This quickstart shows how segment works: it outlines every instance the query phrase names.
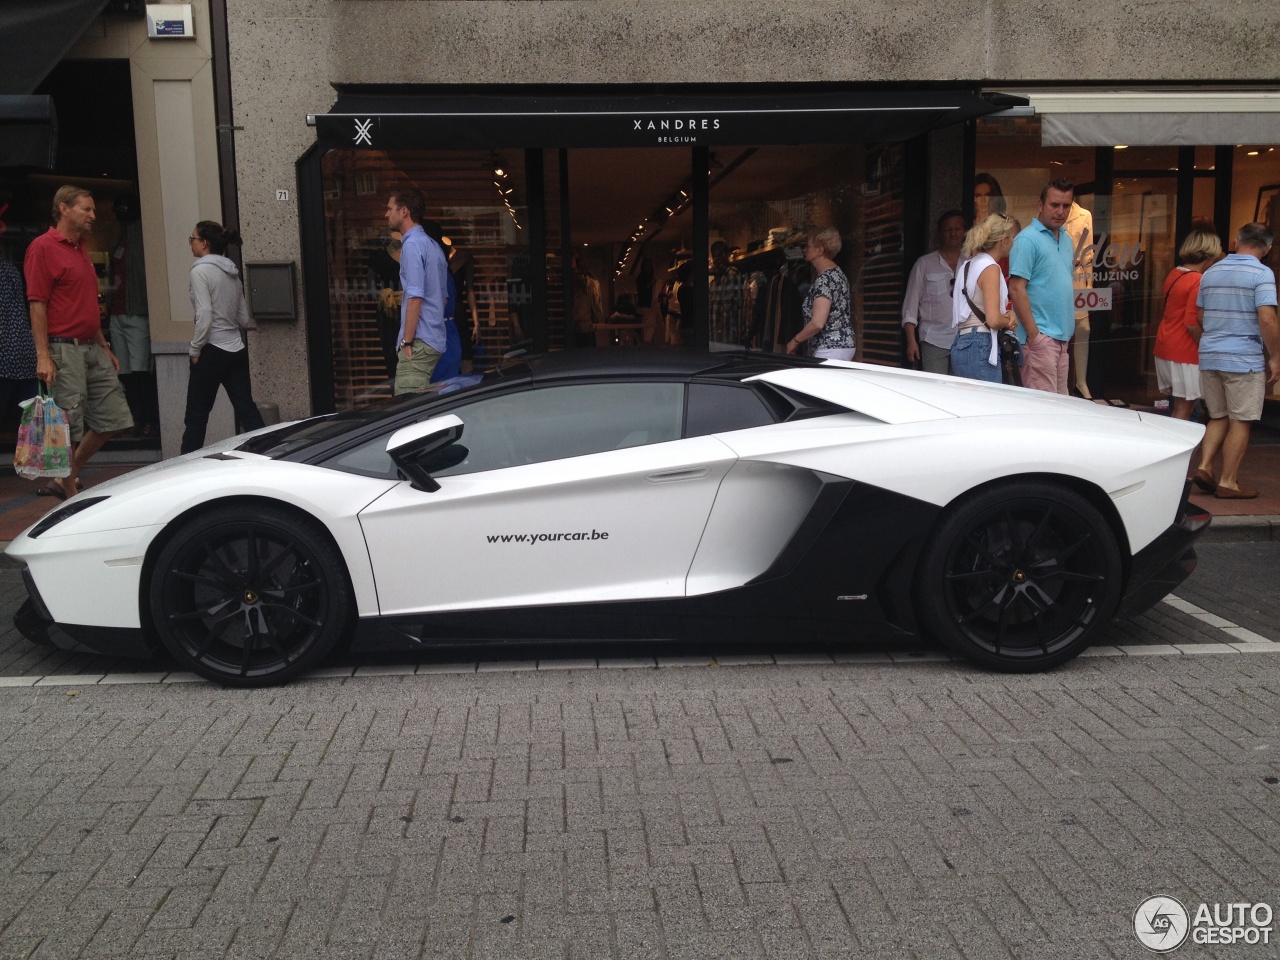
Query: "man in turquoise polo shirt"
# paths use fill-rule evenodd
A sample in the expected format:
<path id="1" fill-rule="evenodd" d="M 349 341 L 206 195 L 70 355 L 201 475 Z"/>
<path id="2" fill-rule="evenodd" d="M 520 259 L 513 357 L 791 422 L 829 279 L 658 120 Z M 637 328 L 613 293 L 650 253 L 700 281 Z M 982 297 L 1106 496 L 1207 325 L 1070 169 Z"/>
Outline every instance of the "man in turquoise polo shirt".
<path id="1" fill-rule="evenodd" d="M 1017 235 L 1010 254 L 1010 297 L 1018 322 L 1018 338 L 1024 344 L 1021 373 L 1023 386 L 1062 394 L 1068 394 L 1069 343 L 1075 328 L 1073 273 L 1074 251 L 1071 237 L 1063 228 L 1071 209 L 1075 185 L 1068 179 L 1057 179 L 1046 185 L 1041 194 L 1036 219 Z"/>

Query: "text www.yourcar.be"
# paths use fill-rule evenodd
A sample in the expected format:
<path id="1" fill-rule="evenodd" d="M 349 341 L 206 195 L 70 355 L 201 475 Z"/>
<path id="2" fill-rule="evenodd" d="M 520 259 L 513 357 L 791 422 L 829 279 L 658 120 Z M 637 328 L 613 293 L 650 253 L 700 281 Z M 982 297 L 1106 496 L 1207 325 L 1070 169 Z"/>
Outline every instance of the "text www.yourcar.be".
<path id="1" fill-rule="evenodd" d="M 528 543 L 532 545 L 538 543 L 572 541 L 591 541 L 608 540 L 609 532 L 601 532 L 594 530 L 588 532 L 511 534 L 487 535 L 488 543 Z"/>

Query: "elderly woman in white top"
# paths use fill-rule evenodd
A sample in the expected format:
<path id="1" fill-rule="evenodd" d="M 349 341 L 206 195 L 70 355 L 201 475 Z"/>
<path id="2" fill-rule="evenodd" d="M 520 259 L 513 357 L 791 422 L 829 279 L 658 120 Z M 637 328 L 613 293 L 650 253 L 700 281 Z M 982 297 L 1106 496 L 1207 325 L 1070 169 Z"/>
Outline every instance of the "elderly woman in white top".
<path id="1" fill-rule="evenodd" d="M 1009 308 L 1008 286 L 997 261 L 1009 253 L 1016 231 L 1015 221 L 1001 213 L 988 215 L 967 232 L 961 252 L 966 259 L 958 269 L 953 298 L 953 323 L 957 334 L 951 349 L 952 372 L 955 376 L 1000 383 L 1001 375 L 998 341 L 998 330 L 1015 328 L 1016 320 Z"/>
<path id="2" fill-rule="evenodd" d="M 203 447 L 209 417 L 220 386 L 225 387 L 241 431 L 258 430 L 265 425 L 251 394 L 249 366 L 242 331 L 248 327 L 250 320 L 236 264 L 224 255 L 228 246 L 241 243 L 238 231 L 211 221 L 201 221 L 188 239 L 196 261 L 191 270 L 189 291 L 194 313 L 195 329 L 189 352 L 191 364 L 181 452 L 185 454 Z"/>

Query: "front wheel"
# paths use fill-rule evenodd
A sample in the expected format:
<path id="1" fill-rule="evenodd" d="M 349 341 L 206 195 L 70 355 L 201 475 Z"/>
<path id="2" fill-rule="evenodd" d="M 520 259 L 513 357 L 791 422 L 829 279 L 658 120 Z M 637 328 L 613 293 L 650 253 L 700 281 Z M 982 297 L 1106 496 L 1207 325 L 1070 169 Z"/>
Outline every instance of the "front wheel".
<path id="1" fill-rule="evenodd" d="M 161 642 L 180 663 L 210 680 L 230 686 L 253 687 L 282 683 L 317 664 L 338 643 L 349 621 L 352 602 L 343 559 L 327 535 L 312 522 L 284 510 L 267 507 L 225 507 L 188 522 L 166 543 L 157 558 L 149 586 L 150 615 Z"/>
<path id="2" fill-rule="evenodd" d="M 1091 503 L 1071 490 L 1050 483 L 1024 482 L 1001 485 L 963 498 L 954 505 L 924 549 L 917 586 L 921 618 L 929 632 L 954 651 L 995 669 L 1021 672 L 1051 668 L 1074 657 L 1089 645 L 1098 629 L 1111 620 L 1120 598 L 1122 573 L 1120 552 L 1110 526 Z"/>

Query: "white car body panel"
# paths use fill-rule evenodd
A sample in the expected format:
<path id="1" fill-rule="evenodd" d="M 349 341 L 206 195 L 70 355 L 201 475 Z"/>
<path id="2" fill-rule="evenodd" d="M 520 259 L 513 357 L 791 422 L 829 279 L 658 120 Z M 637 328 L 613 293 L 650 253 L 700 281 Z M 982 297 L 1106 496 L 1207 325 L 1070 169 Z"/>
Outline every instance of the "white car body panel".
<path id="1" fill-rule="evenodd" d="M 360 614 L 377 614 L 377 595 L 355 507 L 369 502 L 397 485 L 396 481 L 377 480 L 239 452 L 226 459 L 212 459 L 207 449 L 99 484 L 78 497 L 109 495 L 111 499 L 64 520 L 34 540 L 24 535 L 14 540 L 7 552 L 27 565 L 40 584 L 43 600 L 60 623 L 133 628 L 140 627 L 139 595 L 141 559 L 154 536 L 194 504 L 241 496 L 278 500 L 306 512 L 326 526 L 345 556 Z M 122 563 L 136 557 L 139 563 Z"/>
<path id="2" fill-rule="evenodd" d="M 1047 392 L 921 372 L 861 364 L 828 362 L 818 369 L 795 368 L 772 371 L 752 378 L 817 397 L 862 413 L 886 423 L 903 424 L 934 419 L 979 417 L 1002 414 L 1035 418 L 1065 414 L 1122 421 L 1139 419 L 1137 412 Z"/>
<path id="3" fill-rule="evenodd" d="M 441 489 L 429 494 L 402 483 L 360 512 L 384 615 L 515 606 L 683 596 L 686 579 L 722 479 L 736 461 L 732 451 L 715 437 L 701 437 L 439 479 Z M 515 537 L 585 534 L 585 539 L 521 541 Z M 428 532 L 429 540 L 404 537 L 409 528 Z"/>
<path id="4" fill-rule="evenodd" d="M 1132 411 L 1113 411 L 1128 416 L 1108 418 L 1105 433 L 1087 408 L 1109 409 L 1083 400 L 1057 405 L 1051 396 L 1039 420 L 1002 411 L 983 417 L 948 418 L 897 424 L 872 423 L 856 416 L 836 415 L 793 424 L 776 424 L 721 436 L 744 459 L 783 463 L 842 476 L 943 506 L 970 490 L 1005 477 L 1035 474 L 1069 475 L 1092 483 L 1109 495 L 1124 494 L 1115 502 L 1133 552 L 1147 545 L 1172 523 L 1185 477 L 1186 464 L 1196 426 L 1186 433 L 1153 430 Z M 983 456 L 974 458 L 975 443 L 985 448 Z M 1082 448 L 1092 452 L 1088 461 L 1079 456 Z"/>
<path id="5" fill-rule="evenodd" d="M 735 588 L 763 574 L 779 555 L 809 511 L 820 485 L 811 471 L 780 463 L 757 461 L 740 461 L 728 472 L 722 483 L 687 580 L 686 593 L 691 596 Z"/>

